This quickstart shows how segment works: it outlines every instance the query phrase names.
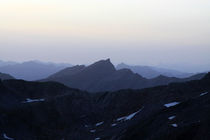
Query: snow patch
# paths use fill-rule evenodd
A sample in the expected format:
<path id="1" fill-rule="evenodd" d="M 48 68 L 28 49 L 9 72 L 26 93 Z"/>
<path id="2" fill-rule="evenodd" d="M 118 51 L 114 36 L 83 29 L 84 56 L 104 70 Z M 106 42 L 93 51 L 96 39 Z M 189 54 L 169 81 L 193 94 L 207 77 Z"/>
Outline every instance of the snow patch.
<path id="1" fill-rule="evenodd" d="M 87 128 L 90 126 L 87 125 L 83 125 Z"/>
<path id="2" fill-rule="evenodd" d="M 97 131 L 95 130 L 90 130 L 91 133 L 95 133 Z"/>
<path id="3" fill-rule="evenodd" d="M 117 125 L 116 123 L 115 123 L 110 125 L 113 127 Z"/>
<path id="4" fill-rule="evenodd" d="M 175 118 L 177 116 L 171 116 L 167 119 L 171 120 Z"/>
<path id="5" fill-rule="evenodd" d="M 10 140 L 14 140 L 14 138 L 12 138 L 8 137 L 4 132 L 3 136 L 5 139 Z"/>
<path id="6" fill-rule="evenodd" d="M 170 103 L 163 105 L 168 108 L 179 104 L 181 102 L 172 102 Z"/>
<path id="7" fill-rule="evenodd" d="M 177 124 L 171 124 L 171 126 L 175 127 L 179 127 L 178 126 Z"/>
<path id="8" fill-rule="evenodd" d="M 117 121 L 125 121 L 130 120 L 138 113 L 144 108 L 142 107 L 141 109 L 136 112 L 133 113 L 127 116 L 124 116 L 117 119 Z"/>
<path id="9" fill-rule="evenodd" d="M 200 96 L 203 96 L 209 93 L 207 92 L 203 92 L 205 93 L 201 93 Z"/>
<path id="10" fill-rule="evenodd" d="M 33 99 L 27 98 L 25 102 L 24 100 L 22 103 L 26 103 L 37 102 L 42 102 L 46 100 L 44 99 Z"/>
<path id="11" fill-rule="evenodd" d="M 96 123 L 95 126 L 99 126 L 103 124 L 105 122 L 98 122 L 100 123 Z"/>

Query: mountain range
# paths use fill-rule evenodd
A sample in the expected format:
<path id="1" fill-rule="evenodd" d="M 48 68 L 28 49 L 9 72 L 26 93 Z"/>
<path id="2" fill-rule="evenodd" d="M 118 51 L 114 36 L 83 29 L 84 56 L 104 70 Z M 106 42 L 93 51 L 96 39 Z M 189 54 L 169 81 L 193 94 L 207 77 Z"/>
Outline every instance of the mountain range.
<path id="1" fill-rule="evenodd" d="M 137 73 L 142 76 L 149 79 L 157 77 L 160 75 L 166 76 L 169 77 L 186 78 L 191 76 L 195 74 L 191 73 L 187 73 L 174 70 L 162 68 L 149 66 L 137 66 L 139 65 L 134 66 L 128 65 L 124 63 L 123 63 L 116 65 L 116 69 L 118 70 L 126 68 L 131 70 L 132 72 Z"/>
<path id="2" fill-rule="evenodd" d="M 67 87 L 62 84 L 54 82 L 29 82 L 21 80 L 6 80 L 0 81 L 0 139 L 5 140 L 62 140 L 124 140 L 182 140 L 190 139 L 197 140 L 206 140 L 210 139 L 210 121 L 209 117 L 210 113 L 210 73 L 207 73 L 201 80 L 197 80 L 180 83 L 173 83 L 166 86 L 161 86 L 138 90 L 129 89 L 112 92 L 90 93 Z M 100 61 L 84 71 L 90 70 L 104 61 Z M 112 68 L 108 73 L 116 70 Z M 107 72 L 103 68 L 103 74 Z M 100 75 L 98 72 L 95 73 Z"/>
<path id="3" fill-rule="evenodd" d="M 5 66 L 17 64 L 17 62 L 11 61 L 4 61 L 0 60 L 0 67 Z"/>
<path id="4" fill-rule="evenodd" d="M 20 63 L 19 62 L 9 61 L 1 61 L 0 59 L 0 72 L 5 73 L 7 73 L 11 75 L 17 79 L 21 79 L 31 81 L 42 79 L 46 78 L 51 75 L 68 67 L 74 66 L 68 63 L 62 63 L 44 62 L 35 60 L 33 61 L 28 61 Z M 166 76 L 167 77 L 186 78 L 191 76 L 195 74 L 193 73 L 189 73 L 177 71 L 175 70 L 162 68 L 149 66 L 133 66 L 122 63 L 114 67 L 117 69 L 115 70 L 126 69 L 130 69 L 133 73 L 137 73 L 143 77 L 149 79 L 151 79 L 159 76 L 160 75 Z"/>
<path id="5" fill-rule="evenodd" d="M 59 82 L 65 84 L 65 85 L 73 88 L 77 88 L 81 90 L 85 90 L 91 92 L 112 91 L 114 91 L 122 89 L 139 89 L 157 86 L 160 85 L 166 85 L 173 82 L 183 82 L 192 80 L 201 79 L 205 74 L 205 73 L 194 75 L 190 77 L 186 78 L 182 78 L 168 77 L 161 75 L 155 78 L 149 79 L 147 79 L 138 74 L 133 72 L 129 69 L 124 68 L 122 69 L 116 70 L 116 69 L 109 59 L 105 60 L 101 60 L 90 65 L 89 66 L 79 65 L 72 67 L 66 68 L 52 75 L 45 79 L 41 80 L 42 81 L 54 81 Z"/>
<path id="6" fill-rule="evenodd" d="M 36 80 L 48 77 L 48 76 L 65 68 L 68 67 L 72 66 L 71 64 L 61 63 L 46 63 L 38 61 L 29 61 L 21 63 L 13 62 L 8 62 L 0 61 L 0 72 L 9 74 L 11 75 L 17 79 L 22 79 L 30 81 Z"/>

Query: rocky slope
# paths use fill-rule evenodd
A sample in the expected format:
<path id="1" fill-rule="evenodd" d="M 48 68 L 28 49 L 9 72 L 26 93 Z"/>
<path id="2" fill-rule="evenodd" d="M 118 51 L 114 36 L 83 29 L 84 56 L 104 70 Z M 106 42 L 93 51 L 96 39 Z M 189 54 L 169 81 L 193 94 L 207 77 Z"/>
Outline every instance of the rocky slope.
<path id="1" fill-rule="evenodd" d="M 149 139 L 160 140 L 168 140 L 192 139 L 196 140 L 203 139 L 210 139 L 210 121 L 209 117 L 210 113 L 210 72 L 201 80 L 193 81 L 182 83 L 174 83 L 167 86 L 162 86 L 138 90 L 121 90 L 114 92 L 91 93 L 69 88 L 61 84 L 52 82 L 41 83 L 39 82 L 28 82 L 17 80 L 6 80 L 0 82 L 0 139 L 31 140 L 59 140 L 63 139 L 68 140 L 131 140 L 145 140 Z"/>

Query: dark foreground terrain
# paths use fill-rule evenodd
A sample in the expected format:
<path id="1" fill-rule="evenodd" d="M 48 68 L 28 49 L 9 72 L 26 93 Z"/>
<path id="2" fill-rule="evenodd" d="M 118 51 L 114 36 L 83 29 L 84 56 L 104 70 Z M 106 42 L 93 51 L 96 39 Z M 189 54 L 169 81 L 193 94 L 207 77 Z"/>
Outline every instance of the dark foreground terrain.
<path id="1" fill-rule="evenodd" d="M 93 93 L 89 93 L 74 89 L 69 88 L 61 84 L 52 82 L 29 82 L 18 80 L 8 80 L 0 81 L 0 139 L 3 140 L 87 140 L 210 140 L 210 72 L 203 79 L 199 80 L 182 83 L 173 83 L 166 86 L 162 86 L 139 90 L 122 90 L 114 92 Z"/>

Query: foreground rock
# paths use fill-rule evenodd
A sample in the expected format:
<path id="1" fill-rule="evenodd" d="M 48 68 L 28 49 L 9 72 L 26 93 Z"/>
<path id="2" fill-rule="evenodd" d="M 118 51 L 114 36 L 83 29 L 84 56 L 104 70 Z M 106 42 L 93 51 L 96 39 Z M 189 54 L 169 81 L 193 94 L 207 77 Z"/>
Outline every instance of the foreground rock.
<path id="1" fill-rule="evenodd" d="M 68 140 L 135 140 L 143 139 L 168 140 L 192 139 L 196 140 L 205 139 L 210 139 L 210 117 L 210 72 L 202 80 L 192 81 L 184 83 L 169 84 L 168 86 L 162 86 L 139 90 L 122 90 L 114 92 L 108 92 L 93 94 L 74 89 L 69 88 L 61 84 L 52 82 L 43 83 L 35 82 L 28 82 L 17 80 L 8 80 L 0 82 L 0 139 L 31 140 L 59 140 L 63 139 Z"/>

